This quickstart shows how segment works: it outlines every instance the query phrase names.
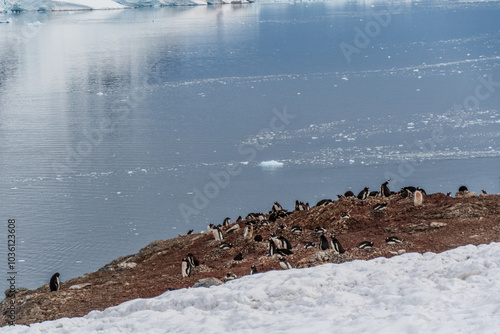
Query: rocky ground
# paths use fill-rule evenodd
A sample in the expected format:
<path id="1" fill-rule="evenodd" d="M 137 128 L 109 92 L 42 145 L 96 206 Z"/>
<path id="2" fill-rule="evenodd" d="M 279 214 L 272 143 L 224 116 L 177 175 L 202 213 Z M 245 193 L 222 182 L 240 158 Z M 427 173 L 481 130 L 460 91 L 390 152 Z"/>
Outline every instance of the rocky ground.
<path id="1" fill-rule="evenodd" d="M 355 259 L 368 259 L 381 256 L 389 257 L 408 252 L 440 252 L 463 245 L 472 244 L 476 245 L 500 241 L 500 195 L 461 196 L 451 197 L 439 193 L 424 196 L 422 206 L 415 206 L 412 198 L 403 198 L 398 194 L 388 198 L 374 197 L 362 201 L 354 198 L 338 200 L 326 206 L 314 207 L 307 211 L 295 211 L 288 216 L 268 225 L 256 224 L 252 237 L 245 239 L 242 232 L 246 225 L 245 220 L 222 228 L 224 240 L 234 246 L 228 250 L 219 249 L 220 241 L 215 240 L 213 233 L 199 233 L 180 236 L 174 239 L 154 241 L 135 254 L 119 258 L 95 272 L 63 282 L 59 291 L 50 292 L 47 284 L 35 290 L 19 291 L 14 297 L 6 298 L 1 305 L 1 327 L 7 324 L 7 307 L 13 299 L 16 306 L 16 324 L 27 324 L 65 317 L 83 316 L 92 310 L 101 310 L 131 299 L 153 297 L 172 289 L 191 287 L 200 279 L 214 277 L 222 280 L 230 272 L 239 277 L 250 273 L 251 265 L 255 265 L 260 272 L 271 270 L 281 270 L 277 255 L 268 256 L 268 239 L 271 232 L 287 238 L 293 246 L 293 253 L 285 258 L 296 268 L 312 266 L 327 262 L 343 262 Z M 334 234 L 346 250 L 344 254 L 335 254 L 331 249 L 324 251 L 318 249 L 320 235 L 313 230 L 318 226 L 327 229 L 326 236 Z M 190 276 L 184 278 L 181 274 L 181 261 L 189 253 L 193 253 L 202 264 L 194 268 Z M 404 239 L 401 244 L 387 245 L 384 238 L 394 235 Z M 374 204 L 387 202 L 387 209 L 377 214 L 371 210 Z M 358 244 L 363 241 L 374 241 L 374 247 L 370 249 L 357 249 Z M 296 225 L 301 226 L 303 230 L 299 235 L 291 233 L 290 228 Z M 311 241 L 317 245 L 311 249 L 304 249 L 304 244 Z M 350 218 L 341 220 L 340 213 L 350 211 Z M 241 252 L 244 260 L 235 261 L 234 257 Z M 263 241 L 258 242 L 253 239 L 257 235 L 263 235 Z M 240 228 L 228 233 L 237 224 Z"/>

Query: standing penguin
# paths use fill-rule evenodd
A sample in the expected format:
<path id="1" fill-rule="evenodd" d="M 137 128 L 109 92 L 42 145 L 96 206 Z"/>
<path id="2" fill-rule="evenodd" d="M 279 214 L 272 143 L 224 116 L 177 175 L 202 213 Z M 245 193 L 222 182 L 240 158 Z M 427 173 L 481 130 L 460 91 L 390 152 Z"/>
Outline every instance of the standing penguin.
<path id="1" fill-rule="evenodd" d="M 189 253 L 187 254 L 187 258 L 189 262 L 192 267 L 195 267 L 200 265 L 199 261 L 193 254 Z"/>
<path id="2" fill-rule="evenodd" d="M 259 273 L 255 265 L 253 265 L 252 264 L 251 269 L 250 275 L 252 275 L 258 273 Z"/>
<path id="3" fill-rule="evenodd" d="M 368 197 L 369 193 L 369 187 L 365 187 L 358 195 L 357 198 L 361 200 L 365 200 Z"/>
<path id="4" fill-rule="evenodd" d="M 222 232 L 219 227 L 214 227 L 212 231 L 215 238 L 215 240 L 219 241 L 223 241 L 223 236 Z"/>
<path id="5" fill-rule="evenodd" d="M 191 264 L 190 264 L 188 259 L 186 258 L 185 257 L 182 261 L 181 269 L 182 277 L 189 277 L 191 273 Z"/>
<path id="6" fill-rule="evenodd" d="M 56 291 L 60 289 L 60 285 L 59 278 L 60 274 L 57 272 L 51 277 L 49 285 L 50 289 L 51 292 Z"/>
<path id="7" fill-rule="evenodd" d="M 277 249 L 276 245 L 272 237 L 268 239 L 269 245 L 269 247 L 268 256 L 272 256 L 276 253 Z"/>
<path id="8" fill-rule="evenodd" d="M 226 217 L 223 221 L 223 222 L 222 226 L 226 226 L 230 225 L 231 221 L 229 217 Z"/>
<path id="9" fill-rule="evenodd" d="M 387 185 L 391 180 L 390 178 L 389 180 L 388 180 L 382 184 L 381 183 L 380 190 L 380 195 L 383 197 L 389 197 L 391 195 L 391 191 L 389 189 Z"/>
<path id="10" fill-rule="evenodd" d="M 320 237 L 319 249 L 321 250 L 325 250 L 329 249 L 329 246 L 328 241 L 324 234 L 323 233 Z"/>
<path id="11" fill-rule="evenodd" d="M 341 254 L 345 253 L 345 249 L 342 246 L 338 240 L 333 234 L 331 237 L 331 244 L 332 248 L 336 254 Z"/>

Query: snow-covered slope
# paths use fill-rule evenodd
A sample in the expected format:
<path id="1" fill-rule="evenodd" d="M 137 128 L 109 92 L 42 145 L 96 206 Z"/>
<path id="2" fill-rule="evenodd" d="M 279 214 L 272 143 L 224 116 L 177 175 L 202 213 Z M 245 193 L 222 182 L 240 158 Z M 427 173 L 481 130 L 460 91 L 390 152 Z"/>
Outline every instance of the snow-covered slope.
<path id="1" fill-rule="evenodd" d="M 75 10 L 108 9 L 121 9 L 127 7 L 117 2 L 110 0 L 4 0 L 6 1 L 0 0 L 0 11 L 29 11 L 42 10 L 46 11 L 57 10 Z"/>
<path id="2" fill-rule="evenodd" d="M 84 317 L 58 320 L 35 324 L 30 327 L 18 326 L 2 328 L 1 333 L 257 333 L 479 333 L 498 333 L 500 326 L 500 242 L 487 245 L 461 247 L 444 253 L 406 254 L 388 259 L 384 258 L 340 264 L 328 264 L 312 268 L 270 272 L 241 278 L 217 287 L 184 289 L 168 292 L 155 298 L 133 300 L 100 312 L 94 311 Z"/>

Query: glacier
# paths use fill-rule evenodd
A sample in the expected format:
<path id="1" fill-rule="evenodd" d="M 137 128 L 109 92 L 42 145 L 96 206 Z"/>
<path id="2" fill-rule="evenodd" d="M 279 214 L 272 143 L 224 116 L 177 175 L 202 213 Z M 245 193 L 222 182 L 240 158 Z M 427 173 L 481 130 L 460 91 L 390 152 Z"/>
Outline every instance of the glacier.
<path id="1" fill-rule="evenodd" d="M 167 6 L 171 5 L 186 6 L 220 4 L 233 4 L 254 2 L 254 0 L 115 0 L 117 1 L 109 0 L 0 0 L 0 12 L 44 11 L 61 11 L 84 10 L 90 10 L 119 9 L 143 7 Z"/>

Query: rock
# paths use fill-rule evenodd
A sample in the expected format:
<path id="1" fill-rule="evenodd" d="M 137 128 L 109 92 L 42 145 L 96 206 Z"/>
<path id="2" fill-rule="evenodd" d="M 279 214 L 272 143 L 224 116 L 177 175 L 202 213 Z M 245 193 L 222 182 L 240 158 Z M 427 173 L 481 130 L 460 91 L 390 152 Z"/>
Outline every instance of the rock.
<path id="1" fill-rule="evenodd" d="M 73 285 L 68 288 L 71 290 L 77 290 L 82 289 L 84 288 L 92 285 L 92 283 L 83 283 L 81 284 Z"/>
<path id="2" fill-rule="evenodd" d="M 435 222 L 431 222 L 430 225 L 431 228 L 440 228 L 448 225 L 445 223 Z"/>
<path id="3" fill-rule="evenodd" d="M 125 269 L 135 268 L 137 265 L 136 263 L 132 262 L 122 262 L 117 265 L 118 268 Z"/>
<path id="4" fill-rule="evenodd" d="M 12 290 L 8 289 L 4 292 L 6 297 L 13 297 L 14 294 L 17 294 L 21 292 L 28 291 L 28 289 L 26 288 L 24 288 L 20 287 L 22 288 L 17 288 Z"/>
<path id="5" fill-rule="evenodd" d="M 193 286 L 193 288 L 202 287 L 209 288 L 207 287 L 222 285 L 223 283 L 222 281 L 216 278 L 212 277 L 210 278 L 206 278 L 198 280 Z"/>

